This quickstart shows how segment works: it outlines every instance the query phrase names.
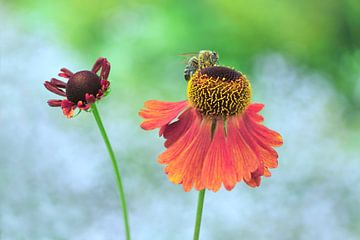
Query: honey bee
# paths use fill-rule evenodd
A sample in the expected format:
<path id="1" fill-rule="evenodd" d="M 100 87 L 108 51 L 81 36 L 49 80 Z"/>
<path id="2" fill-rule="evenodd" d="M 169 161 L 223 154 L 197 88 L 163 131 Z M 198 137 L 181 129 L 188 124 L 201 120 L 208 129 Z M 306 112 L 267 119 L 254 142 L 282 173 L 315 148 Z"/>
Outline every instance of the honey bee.
<path id="1" fill-rule="evenodd" d="M 216 66 L 218 62 L 219 57 L 217 53 L 215 51 L 205 50 L 201 50 L 199 53 L 189 59 L 187 65 L 185 66 L 184 73 L 184 77 L 187 82 L 195 72 L 199 69 L 200 69 L 212 66 Z"/>

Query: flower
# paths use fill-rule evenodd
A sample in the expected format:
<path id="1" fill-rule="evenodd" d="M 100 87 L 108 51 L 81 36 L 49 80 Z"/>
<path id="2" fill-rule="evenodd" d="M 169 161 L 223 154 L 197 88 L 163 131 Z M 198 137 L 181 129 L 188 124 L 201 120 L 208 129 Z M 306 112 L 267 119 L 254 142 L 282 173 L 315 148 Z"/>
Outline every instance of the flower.
<path id="1" fill-rule="evenodd" d="M 90 108 L 91 104 L 100 99 L 108 92 L 109 86 L 108 76 L 110 71 L 110 63 L 106 60 L 108 59 L 100 57 L 95 63 L 91 71 L 85 70 L 74 73 L 64 67 L 60 71 L 59 76 L 68 79 L 67 83 L 66 83 L 53 77 L 50 81 L 45 81 L 44 86 L 50 91 L 61 96 L 66 97 L 66 99 L 60 100 L 48 100 L 48 105 L 52 107 L 61 107 L 63 112 L 66 117 L 70 118 L 74 116 L 74 111 L 77 107 L 81 110 L 87 110 Z M 96 75 L 101 69 L 100 76 Z"/>
<path id="2" fill-rule="evenodd" d="M 260 185 L 262 175 L 266 177 L 272 176 L 269 169 L 278 167 L 278 153 L 272 148 L 283 145 L 281 134 L 262 126 L 263 117 L 258 113 L 265 105 L 251 102 L 251 85 L 245 75 L 231 68 L 220 66 L 212 66 L 206 68 L 198 69 L 191 77 L 188 83 L 187 94 L 188 100 L 177 102 L 165 102 L 154 100 L 147 101 L 139 114 L 144 120 L 140 126 L 145 130 L 159 129 L 159 135 L 164 137 L 166 150 L 158 156 L 158 163 L 166 165 L 165 172 L 172 183 L 182 184 L 185 191 L 190 191 L 193 187 L 197 190 L 207 189 L 218 192 L 222 184 L 228 190 L 233 189 L 237 182 L 243 181 L 253 188 Z"/>

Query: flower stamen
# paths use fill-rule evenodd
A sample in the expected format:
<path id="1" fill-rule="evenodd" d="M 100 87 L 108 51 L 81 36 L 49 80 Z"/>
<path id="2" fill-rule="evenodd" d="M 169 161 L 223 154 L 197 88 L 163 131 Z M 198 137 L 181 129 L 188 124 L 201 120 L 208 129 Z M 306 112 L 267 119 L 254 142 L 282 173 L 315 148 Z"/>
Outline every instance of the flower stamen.
<path id="1" fill-rule="evenodd" d="M 250 103 L 251 95 L 251 88 L 250 83 L 242 73 L 226 67 L 214 66 L 198 70 L 191 78 L 188 84 L 188 96 L 191 103 L 199 112 L 208 117 L 213 118 L 225 118 L 228 116 L 236 115 L 242 113 Z"/>

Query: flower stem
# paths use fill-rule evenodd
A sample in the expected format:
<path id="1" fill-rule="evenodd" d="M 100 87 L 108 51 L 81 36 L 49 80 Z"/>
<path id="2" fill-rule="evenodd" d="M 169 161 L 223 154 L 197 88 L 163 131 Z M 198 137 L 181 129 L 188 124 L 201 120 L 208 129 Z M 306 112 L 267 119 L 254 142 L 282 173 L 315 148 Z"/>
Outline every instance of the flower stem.
<path id="1" fill-rule="evenodd" d="M 199 239 L 202 214 L 203 207 L 205 194 L 205 189 L 204 189 L 200 191 L 199 192 L 198 201 L 196 217 L 195 227 L 194 231 L 194 235 L 193 239 L 196 240 L 198 240 Z"/>
<path id="2" fill-rule="evenodd" d="M 126 234 L 126 240 L 130 240 L 130 230 L 128 218 L 127 208 L 124 191 L 118 166 L 116 160 L 115 155 L 102 122 L 101 118 L 95 103 L 91 104 L 92 112 L 96 121 L 102 136 L 105 144 L 109 153 L 110 157 L 116 177 L 116 181 L 119 192 L 120 201 L 121 203 L 123 215 Z"/>

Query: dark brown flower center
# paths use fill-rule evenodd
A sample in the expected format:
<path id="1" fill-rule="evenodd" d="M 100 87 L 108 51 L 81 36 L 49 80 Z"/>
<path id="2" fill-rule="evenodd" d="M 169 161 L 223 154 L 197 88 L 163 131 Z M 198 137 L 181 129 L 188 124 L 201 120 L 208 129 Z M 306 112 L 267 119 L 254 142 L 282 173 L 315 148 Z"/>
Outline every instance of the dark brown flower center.
<path id="1" fill-rule="evenodd" d="M 251 96 L 251 88 L 250 83 L 245 76 L 241 74 L 241 73 L 230 68 L 218 66 L 214 66 L 212 67 L 204 68 L 193 74 L 188 84 L 188 97 L 193 107 L 194 107 L 205 116 L 212 118 L 217 118 L 219 117 L 224 118 L 242 113 L 246 108 L 250 102 Z"/>
<path id="2" fill-rule="evenodd" d="M 66 95 L 69 101 L 76 103 L 80 101 L 86 102 L 85 97 L 86 93 L 91 94 L 95 96 L 101 88 L 100 79 L 97 75 L 90 71 L 80 71 L 71 76 L 70 78 L 68 82 L 67 81 L 66 91 Z"/>
<path id="3" fill-rule="evenodd" d="M 221 66 L 211 66 L 213 67 L 209 67 L 201 69 L 200 74 L 202 75 L 206 75 L 210 78 L 217 79 L 217 78 L 222 80 L 225 81 L 233 81 L 239 79 L 242 75 L 241 73 L 230 68 Z"/>

